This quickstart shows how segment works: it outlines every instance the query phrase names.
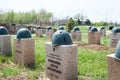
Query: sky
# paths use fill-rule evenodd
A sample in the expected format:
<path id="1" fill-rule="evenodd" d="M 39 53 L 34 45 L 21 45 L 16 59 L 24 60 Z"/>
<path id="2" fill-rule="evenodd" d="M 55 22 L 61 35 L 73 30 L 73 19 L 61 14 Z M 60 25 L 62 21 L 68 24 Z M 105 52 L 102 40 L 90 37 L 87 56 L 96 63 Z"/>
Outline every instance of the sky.
<path id="1" fill-rule="evenodd" d="M 115 22 L 116 22 L 120 23 L 120 0 L 0 0 L 0 9 L 5 10 L 23 11 L 29 11 L 33 9 L 37 11 L 41 9 L 44 9 L 48 11 L 48 12 L 52 12 L 53 13 L 55 17 L 60 18 L 64 18 L 68 16 L 71 17 L 78 13 L 83 13 L 83 15 L 86 15 L 92 22 L 103 21 L 112 22 L 110 21 Z"/>

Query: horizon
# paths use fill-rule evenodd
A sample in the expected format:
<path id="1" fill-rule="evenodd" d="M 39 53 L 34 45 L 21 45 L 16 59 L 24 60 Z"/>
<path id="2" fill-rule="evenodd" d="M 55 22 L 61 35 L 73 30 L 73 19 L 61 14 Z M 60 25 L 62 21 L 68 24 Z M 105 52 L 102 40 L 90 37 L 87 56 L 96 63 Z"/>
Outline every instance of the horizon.
<path id="1" fill-rule="evenodd" d="M 18 1 L 14 0 L 0 0 L 0 9 L 5 10 L 13 10 L 17 12 L 20 11 L 20 12 L 25 11 L 30 11 L 34 9 L 36 11 L 41 10 L 39 9 L 44 9 L 48 11 L 46 12 L 51 12 L 53 13 L 55 17 L 59 18 L 63 18 L 68 17 L 66 16 L 73 17 L 75 14 L 80 13 L 81 13 L 93 22 L 103 21 L 112 22 L 110 21 L 115 22 L 116 22 L 120 23 L 120 13 L 119 9 L 120 9 L 119 3 L 120 1 L 116 0 L 104 0 L 106 1 L 102 0 L 99 1 L 95 0 L 90 0 L 92 1 L 87 0 L 81 1 L 83 0 L 76 0 L 72 1 L 66 0 L 50 0 L 52 1 L 46 0 L 22 0 Z"/>

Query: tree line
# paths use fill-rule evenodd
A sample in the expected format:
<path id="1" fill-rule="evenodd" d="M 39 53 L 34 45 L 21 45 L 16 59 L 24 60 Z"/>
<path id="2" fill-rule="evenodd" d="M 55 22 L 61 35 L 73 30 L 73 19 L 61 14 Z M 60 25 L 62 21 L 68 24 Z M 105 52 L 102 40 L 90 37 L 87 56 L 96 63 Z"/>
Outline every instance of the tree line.
<path id="1" fill-rule="evenodd" d="M 36 23 L 38 21 L 43 22 L 47 21 L 46 22 L 51 20 L 52 16 L 53 18 L 53 13 L 49 12 L 48 12 L 44 9 L 39 10 L 38 12 L 34 10 L 32 10 L 28 12 L 16 12 L 13 10 L 8 11 L 6 12 L 0 13 L 0 22 L 12 23 L 21 24 L 25 24 Z"/>

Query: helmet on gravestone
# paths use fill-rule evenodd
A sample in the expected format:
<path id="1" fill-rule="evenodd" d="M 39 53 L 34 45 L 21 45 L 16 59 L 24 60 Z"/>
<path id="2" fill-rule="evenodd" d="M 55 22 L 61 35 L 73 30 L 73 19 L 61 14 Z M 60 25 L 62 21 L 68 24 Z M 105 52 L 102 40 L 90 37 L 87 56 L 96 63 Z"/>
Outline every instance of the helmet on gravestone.
<path id="1" fill-rule="evenodd" d="M 90 32 L 98 32 L 97 28 L 93 27 L 90 29 Z"/>
<path id="2" fill-rule="evenodd" d="M 72 40 L 68 32 L 64 30 L 57 30 L 54 34 L 52 38 L 52 44 L 53 46 L 62 45 L 71 45 L 72 44 Z"/>
<path id="3" fill-rule="evenodd" d="M 26 28 L 22 28 L 18 30 L 17 33 L 16 37 L 17 39 L 26 38 L 31 38 L 31 32 Z"/>
<path id="4" fill-rule="evenodd" d="M 41 27 L 40 26 L 36 26 L 36 29 L 41 29 Z"/>
<path id="5" fill-rule="evenodd" d="M 101 25 L 100 30 L 104 30 L 105 28 L 106 27 L 102 26 Z"/>
<path id="6" fill-rule="evenodd" d="M 6 29 L 4 26 L 0 26 L 0 35 L 7 35 L 8 33 L 7 27 Z"/>
<path id="7" fill-rule="evenodd" d="M 47 27 L 47 31 L 51 30 L 52 28 L 53 27 L 49 26 Z"/>
<path id="8" fill-rule="evenodd" d="M 79 27 L 75 26 L 73 29 L 73 31 L 76 31 L 74 32 L 79 31 L 80 31 Z"/>
<path id="9" fill-rule="evenodd" d="M 64 30 L 64 28 L 65 27 L 61 26 L 57 29 L 60 30 Z"/>
<path id="10" fill-rule="evenodd" d="M 120 42 L 119 40 L 115 51 L 115 57 L 120 59 Z"/>
<path id="11" fill-rule="evenodd" d="M 90 30 L 92 27 L 93 26 L 89 26 L 88 30 Z"/>
<path id="12" fill-rule="evenodd" d="M 115 34 L 120 33 L 120 28 L 116 27 L 115 26 L 112 30 L 112 33 Z"/>

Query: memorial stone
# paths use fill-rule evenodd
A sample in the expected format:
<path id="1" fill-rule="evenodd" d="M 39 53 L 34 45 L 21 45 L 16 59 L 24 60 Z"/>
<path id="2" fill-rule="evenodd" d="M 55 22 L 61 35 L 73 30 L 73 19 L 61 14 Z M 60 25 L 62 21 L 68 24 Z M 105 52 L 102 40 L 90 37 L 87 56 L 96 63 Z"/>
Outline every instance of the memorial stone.
<path id="1" fill-rule="evenodd" d="M 42 28 L 39 26 L 37 27 L 36 28 L 36 36 L 42 36 L 42 32 L 43 32 Z"/>
<path id="2" fill-rule="evenodd" d="M 99 31 L 100 31 L 101 37 L 105 37 L 106 36 L 106 32 L 105 27 L 101 27 Z"/>
<path id="3" fill-rule="evenodd" d="M 49 26 L 47 29 L 46 33 L 47 37 L 51 39 L 54 33 L 54 30 Z"/>
<path id="4" fill-rule="evenodd" d="M 97 28 L 93 27 L 92 27 L 88 33 L 88 43 L 91 44 L 100 44 L 100 32 L 98 32 Z"/>
<path id="5" fill-rule="evenodd" d="M 0 54 L 3 55 L 9 56 L 12 55 L 11 46 L 11 37 L 12 36 L 8 35 L 8 30 L 3 26 L 1 26 L 0 29 Z"/>
<path id="6" fill-rule="evenodd" d="M 52 38 L 52 43 L 50 42 L 46 42 L 46 73 L 47 77 L 51 80 L 77 80 L 77 69 L 78 65 L 77 58 L 77 46 L 76 44 L 72 44 L 72 41 L 70 36 L 69 33 L 64 30 L 57 30 L 54 34 Z"/>
<path id="7" fill-rule="evenodd" d="M 25 66 L 33 66 L 35 63 L 35 44 L 34 39 L 31 38 L 31 33 L 28 29 L 24 28 L 20 28 L 22 29 L 18 30 L 17 35 L 15 40 L 14 38 L 14 59 L 16 63 L 19 63 Z"/>

